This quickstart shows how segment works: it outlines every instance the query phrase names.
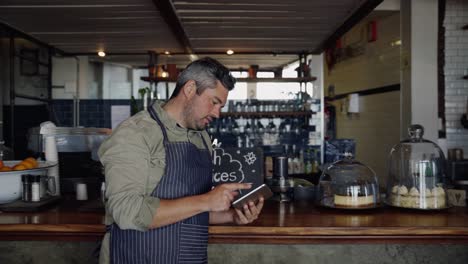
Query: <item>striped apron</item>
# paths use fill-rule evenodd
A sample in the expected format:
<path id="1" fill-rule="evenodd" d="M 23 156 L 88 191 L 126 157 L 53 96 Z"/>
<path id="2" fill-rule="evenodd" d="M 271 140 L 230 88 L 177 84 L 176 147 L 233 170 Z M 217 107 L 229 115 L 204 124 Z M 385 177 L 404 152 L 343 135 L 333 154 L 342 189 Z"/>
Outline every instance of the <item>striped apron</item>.
<path id="1" fill-rule="evenodd" d="M 127 264 L 136 263 L 160 264 L 207 263 L 207 251 L 209 216 L 208 211 L 173 224 L 149 230 L 144 232 L 135 230 L 122 230 L 116 224 L 110 225 L 110 255 L 111 263 L 123 263 Z M 165 127 L 151 106 L 147 108 L 151 116 L 161 128 L 164 138 L 164 143 L 166 158 L 166 167 L 164 176 L 150 195 L 163 199 L 174 199 L 206 193 L 212 189 L 212 164 L 211 157 L 206 141 L 202 138 L 206 149 L 201 150 L 189 142 L 169 142 Z"/>

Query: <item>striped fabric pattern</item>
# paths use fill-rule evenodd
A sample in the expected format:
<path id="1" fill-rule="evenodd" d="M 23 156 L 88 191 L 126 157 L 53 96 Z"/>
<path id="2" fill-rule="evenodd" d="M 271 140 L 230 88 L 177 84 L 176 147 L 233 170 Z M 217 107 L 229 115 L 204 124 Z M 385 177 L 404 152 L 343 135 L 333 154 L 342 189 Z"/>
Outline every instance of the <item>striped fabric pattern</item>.
<path id="1" fill-rule="evenodd" d="M 188 263 L 192 264 L 207 263 L 207 251 L 208 235 L 209 213 L 205 212 L 176 223 L 144 232 L 133 230 L 122 230 L 114 223 L 110 228 L 110 251 L 111 263 L 120 264 L 183 264 Z M 169 142 L 165 127 L 150 106 L 148 110 L 153 118 L 159 125 L 164 135 L 164 143 L 166 155 L 166 170 L 163 177 L 152 193 L 152 196 L 162 199 L 173 199 L 205 193 L 211 189 L 212 183 L 212 163 L 207 144 L 203 139 L 206 148 L 202 151 L 189 142 Z"/>

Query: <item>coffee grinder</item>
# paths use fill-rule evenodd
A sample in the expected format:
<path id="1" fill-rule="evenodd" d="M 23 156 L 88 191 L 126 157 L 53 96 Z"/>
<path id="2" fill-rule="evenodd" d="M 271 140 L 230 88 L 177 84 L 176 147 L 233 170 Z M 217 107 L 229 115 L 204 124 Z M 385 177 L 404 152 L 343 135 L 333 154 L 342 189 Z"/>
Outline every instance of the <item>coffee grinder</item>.
<path id="1" fill-rule="evenodd" d="M 273 158 L 273 178 L 270 186 L 272 191 L 274 195 L 272 199 L 281 202 L 287 202 L 291 201 L 290 195 L 293 188 L 293 185 L 288 176 L 288 157 L 284 156 L 277 156 Z"/>

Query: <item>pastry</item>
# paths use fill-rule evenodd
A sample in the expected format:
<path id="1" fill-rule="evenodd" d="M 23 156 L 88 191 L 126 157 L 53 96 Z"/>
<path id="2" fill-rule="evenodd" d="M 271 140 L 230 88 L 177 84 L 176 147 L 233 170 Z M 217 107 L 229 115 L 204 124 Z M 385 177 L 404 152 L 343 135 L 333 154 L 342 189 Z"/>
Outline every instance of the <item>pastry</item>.
<path id="1" fill-rule="evenodd" d="M 375 207 L 375 199 L 373 195 L 363 196 L 357 196 L 337 195 L 335 193 L 334 198 L 335 207 L 340 208 L 360 208 Z"/>
<path id="2" fill-rule="evenodd" d="M 361 193 L 361 186 L 357 185 L 353 186 L 348 186 L 346 189 L 346 195 L 342 195 L 334 194 L 334 201 L 335 207 L 340 208 L 370 208 L 375 207 L 376 200 L 374 195 L 366 194 Z"/>
<path id="3" fill-rule="evenodd" d="M 442 187 L 438 186 L 432 189 L 424 188 L 423 191 L 419 191 L 416 187 L 412 187 L 409 191 L 407 187 L 403 185 L 401 186 L 396 185 L 392 187 L 392 192 L 391 192 L 389 201 L 391 205 L 408 208 L 431 209 L 438 209 L 447 207 L 446 200 L 446 196 L 445 191 Z"/>

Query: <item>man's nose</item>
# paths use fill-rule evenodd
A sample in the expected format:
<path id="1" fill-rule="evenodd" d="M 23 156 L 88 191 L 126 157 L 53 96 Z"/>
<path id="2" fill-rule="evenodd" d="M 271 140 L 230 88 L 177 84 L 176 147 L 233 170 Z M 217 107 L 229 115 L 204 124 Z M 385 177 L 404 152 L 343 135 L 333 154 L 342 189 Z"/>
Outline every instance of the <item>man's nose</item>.
<path id="1" fill-rule="evenodd" d="M 219 107 L 215 106 L 215 108 L 214 106 L 211 112 L 211 115 L 216 118 L 219 118 L 220 116 L 220 114 L 221 110 L 220 112 L 221 107 Z"/>

